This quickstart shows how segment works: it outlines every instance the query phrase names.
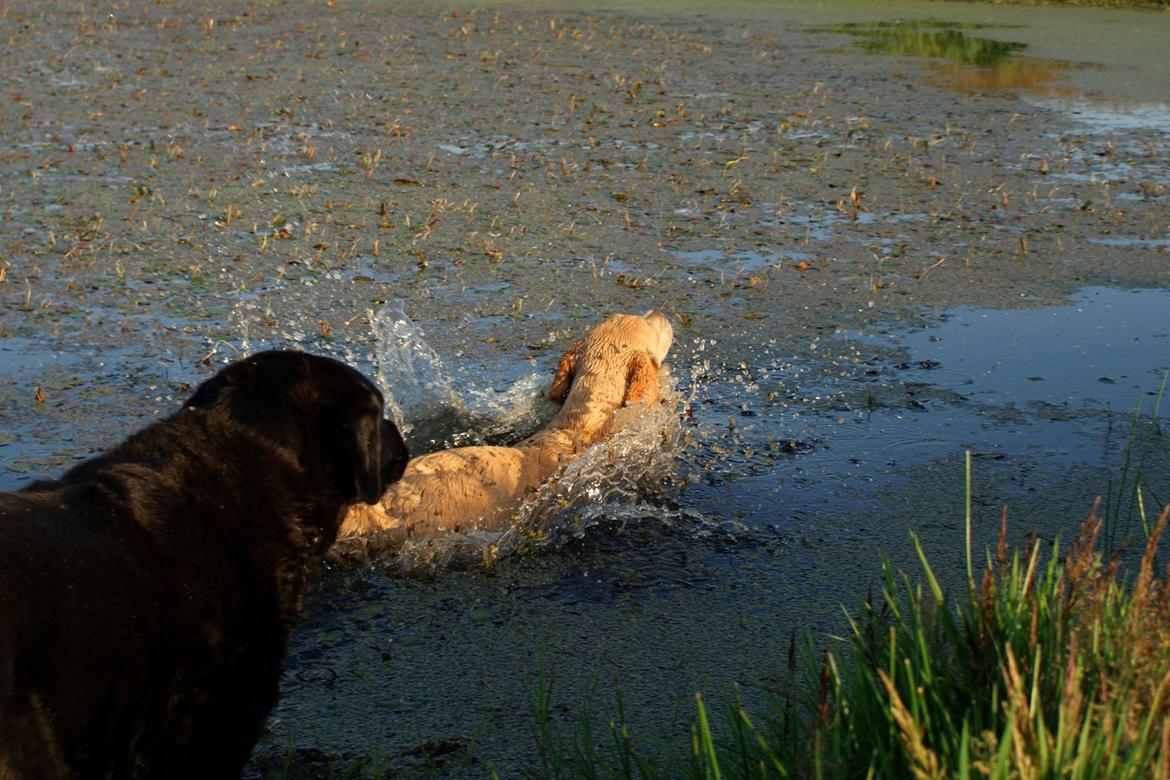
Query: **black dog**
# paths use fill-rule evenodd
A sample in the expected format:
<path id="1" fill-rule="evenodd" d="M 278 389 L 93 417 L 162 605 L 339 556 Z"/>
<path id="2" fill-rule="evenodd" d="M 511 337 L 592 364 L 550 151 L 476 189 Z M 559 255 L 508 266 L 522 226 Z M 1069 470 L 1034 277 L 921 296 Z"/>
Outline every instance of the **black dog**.
<path id="1" fill-rule="evenodd" d="M 334 360 L 295 352 L 265 352 L 237 362 L 202 384 L 178 413 L 135 434 L 113 450 L 73 468 L 58 481 L 40 482 L 16 493 L 0 493 L 0 778 L 238 778 L 277 693 L 280 663 L 314 563 L 334 541 L 343 510 L 357 500 L 376 502 L 385 486 L 401 477 L 408 455 L 397 428 L 383 418 L 383 396 L 362 374 Z"/>

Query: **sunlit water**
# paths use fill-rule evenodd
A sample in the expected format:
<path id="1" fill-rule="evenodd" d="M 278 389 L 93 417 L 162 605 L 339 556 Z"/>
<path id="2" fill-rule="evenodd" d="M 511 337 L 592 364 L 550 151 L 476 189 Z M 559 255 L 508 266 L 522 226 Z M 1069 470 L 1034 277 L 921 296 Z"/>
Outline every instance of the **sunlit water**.
<path id="1" fill-rule="evenodd" d="M 885 490 L 904 485 L 906 468 L 969 449 L 982 458 L 1034 459 L 1055 468 L 1116 463 L 1128 426 L 1110 421 L 1138 413 L 1141 419 L 1168 419 L 1170 402 L 1161 403 L 1166 372 L 1170 367 L 1170 292 L 1088 287 L 1066 305 L 1012 310 L 957 309 L 939 314 L 928 327 L 895 326 L 866 333 L 842 331 L 815 347 L 816 362 L 761 350 L 758 362 L 698 377 L 696 410 L 708 424 L 698 429 L 684 475 L 691 477 L 685 500 L 690 506 L 752 525 L 778 524 L 794 533 L 814 514 L 846 511 L 882 502 Z"/>
<path id="2" fill-rule="evenodd" d="M 1164 312 L 1170 309 L 1167 291 L 1089 288 L 1065 306 L 1014 310 L 957 309 L 940 315 L 934 327 L 910 330 L 894 325 L 880 332 L 840 332 L 806 347 L 807 354 L 786 351 L 779 343 L 755 345 L 751 364 L 724 365 L 721 344 L 701 337 L 676 341 L 658 407 L 621 411 L 628 420 L 621 433 L 587 452 L 524 508 L 523 519 L 510 534 L 453 542 L 449 549 L 410 550 L 423 568 L 440 569 L 448 558 L 466 563 L 553 543 L 569 534 L 582 534 L 601 517 L 643 512 L 684 524 L 694 517 L 755 527 L 792 526 L 807 512 L 842 511 L 877 500 L 876 486 L 898 483 L 903 468 L 968 448 L 987 454 L 1040 457 L 1052 464 L 1103 463 L 1109 445 L 1102 436 L 1109 416 L 1152 409 L 1170 352 Z M 314 341 L 311 323 L 291 319 L 271 333 L 266 306 L 249 299 L 236 308 L 240 342 L 219 344 L 216 363 L 267 347 L 294 347 L 334 353 L 377 377 L 392 413 L 415 455 L 452 446 L 514 443 L 536 430 L 556 412 L 543 395 L 552 375 L 551 354 L 542 367 L 526 359 L 486 368 L 466 357 L 440 356 L 427 340 L 424 317 L 413 321 L 398 303 L 365 314 L 371 333 L 368 345 Z M 193 375 L 185 361 L 164 357 L 140 366 L 114 352 L 77 348 L 48 352 L 12 339 L 0 349 L 0 362 L 12 378 L 44 376 L 97 397 L 115 398 L 126 380 L 145 381 L 159 393 L 152 401 L 154 414 L 169 413 L 182 400 L 165 388 Z M 3 486 L 12 489 L 37 476 L 51 476 L 87 452 L 76 452 L 75 434 L 84 442 L 88 429 L 71 429 L 48 410 L 24 428 L 10 428 L 0 440 Z M 707 262 L 721 262 L 719 253 L 708 253 Z"/>

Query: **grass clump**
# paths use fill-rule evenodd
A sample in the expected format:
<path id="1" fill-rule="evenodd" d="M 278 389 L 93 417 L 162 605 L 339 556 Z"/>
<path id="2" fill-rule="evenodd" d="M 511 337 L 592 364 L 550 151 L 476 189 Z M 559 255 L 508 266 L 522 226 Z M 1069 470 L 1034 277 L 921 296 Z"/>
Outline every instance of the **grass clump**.
<path id="1" fill-rule="evenodd" d="M 981 577 L 971 575 L 956 599 L 945 593 L 915 538 L 923 575 L 917 584 L 886 562 L 880 599 L 870 598 L 850 625 L 847 653 L 817 652 L 806 638 L 803 654 L 790 647 L 787 676 L 766 715 L 754 721 L 737 701 L 722 724 L 713 725 L 702 699 L 697 697 L 690 750 L 653 754 L 640 749 L 631 736 L 620 707 L 608 726 L 608 739 L 596 740 L 586 718 L 571 736 L 558 731 L 549 723 L 547 689 L 538 704 L 540 776 L 558 778 L 873 778 L 1170 778 L 1170 586 L 1157 570 L 1158 541 L 1170 515 L 1169 506 L 1150 524 L 1145 553 L 1134 575 L 1125 576 L 1116 557 L 1100 552 L 1102 520 L 1095 505 L 1074 544 L 1063 555 L 1058 542 L 1047 549 L 1034 538 L 1022 549 L 1008 549 L 1003 523 L 997 548 L 987 551 Z"/>

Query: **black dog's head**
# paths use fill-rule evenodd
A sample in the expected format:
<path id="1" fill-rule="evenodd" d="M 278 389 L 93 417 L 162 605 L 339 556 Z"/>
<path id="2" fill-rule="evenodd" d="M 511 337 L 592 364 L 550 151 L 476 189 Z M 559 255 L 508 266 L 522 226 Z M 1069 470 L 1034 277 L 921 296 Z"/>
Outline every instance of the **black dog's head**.
<path id="1" fill-rule="evenodd" d="M 383 397 L 378 388 L 358 371 L 334 359 L 299 352 L 277 350 L 258 353 L 226 367 L 215 376 L 201 384 L 186 403 L 185 408 L 217 411 L 291 451 L 305 469 L 324 470 L 324 475 L 345 501 L 377 502 L 386 486 L 400 478 L 409 456 L 400 433 L 392 423 L 383 418 Z"/>

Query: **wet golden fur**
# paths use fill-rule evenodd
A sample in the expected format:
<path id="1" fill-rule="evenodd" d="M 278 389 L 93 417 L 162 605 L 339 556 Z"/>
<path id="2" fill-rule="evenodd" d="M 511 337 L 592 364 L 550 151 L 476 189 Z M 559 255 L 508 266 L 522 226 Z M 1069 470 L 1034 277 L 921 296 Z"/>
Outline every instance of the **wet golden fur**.
<path id="1" fill-rule="evenodd" d="M 672 342 L 672 327 L 664 315 L 654 310 L 644 315 L 614 315 L 570 347 L 561 359 L 549 392 L 549 399 L 563 406 L 545 428 L 514 446 L 472 446 L 436 452 L 410 460 L 402 479 L 385 492 L 377 505 L 352 505 L 343 521 L 338 538 L 389 532 L 402 539 L 426 539 L 457 531 L 474 530 L 500 530 L 507 526 L 527 495 L 569 461 L 612 431 L 615 411 L 625 405 L 658 401 L 659 370 Z"/>

